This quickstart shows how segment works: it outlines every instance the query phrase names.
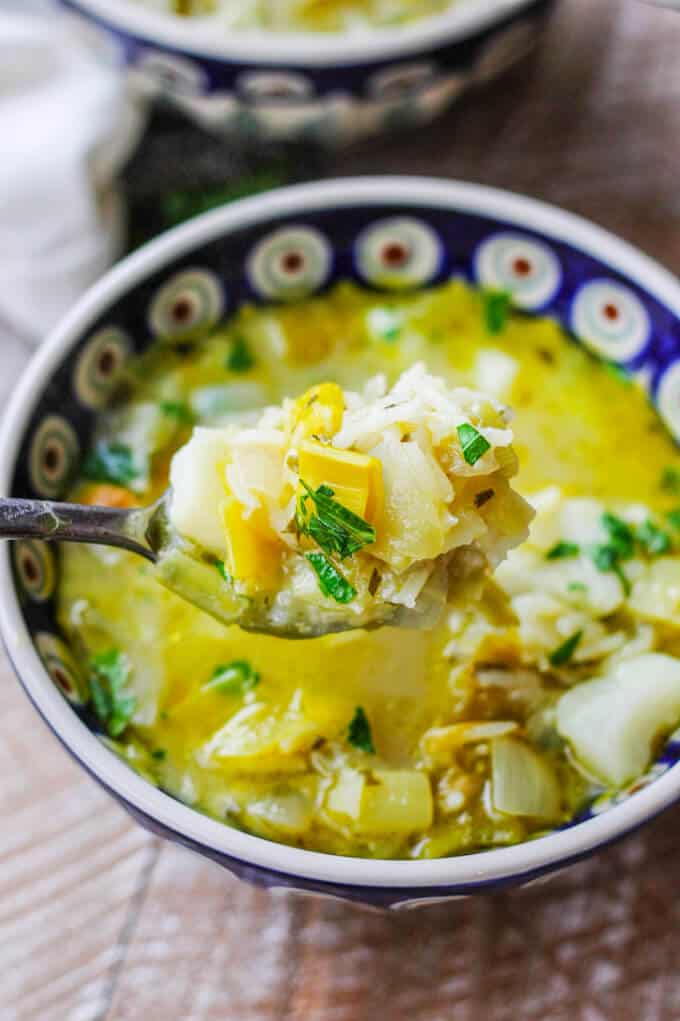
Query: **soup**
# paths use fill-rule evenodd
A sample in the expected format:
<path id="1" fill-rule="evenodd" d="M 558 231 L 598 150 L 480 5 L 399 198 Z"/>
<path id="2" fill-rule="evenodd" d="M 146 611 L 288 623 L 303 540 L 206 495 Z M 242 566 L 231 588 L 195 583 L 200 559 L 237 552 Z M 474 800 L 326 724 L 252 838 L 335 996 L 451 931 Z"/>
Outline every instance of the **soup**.
<path id="1" fill-rule="evenodd" d="M 451 0 L 238 0 L 139 0 L 148 6 L 186 17 L 211 17 L 227 29 L 264 29 L 268 31 L 303 31 L 326 32 L 350 31 L 367 27 L 396 25 L 442 12 L 451 5 Z"/>
<path id="2" fill-rule="evenodd" d="M 220 821 L 269 839 L 330 853 L 377 857 L 433 857 L 519 842 L 568 821 L 593 797 L 625 786 L 646 770 L 660 741 L 680 722 L 680 457 L 642 392 L 617 371 L 595 361 L 552 322 L 513 314 L 504 295 L 482 294 L 456 280 L 430 291 L 387 297 L 344 282 L 325 295 L 291 306 L 241 309 L 233 320 L 205 337 L 159 343 L 130 365 L 114 406 L 104 414 L 72 498 L 123 505 L 152 502 L 167 486 L 171 458 L 196 426 L 254 422 L 266 407 L 329 380 L 351 391 L 383 372 L 389 385 L 417 361 L 453 386 L 472 386 L 515 408 L 513 428 L 520 469 L 515 483 L 537 511 L 528 539 L 474 589 L 453 590 L 443 619 L 432 631 L 386 628 L 294 641 L 227 628 L 156 584 L 153 567 L 122 551 L 74 546 L 63 549 L 58 614 L 90 682 L 93 704 L 113 749 L 151 781 Z"/>

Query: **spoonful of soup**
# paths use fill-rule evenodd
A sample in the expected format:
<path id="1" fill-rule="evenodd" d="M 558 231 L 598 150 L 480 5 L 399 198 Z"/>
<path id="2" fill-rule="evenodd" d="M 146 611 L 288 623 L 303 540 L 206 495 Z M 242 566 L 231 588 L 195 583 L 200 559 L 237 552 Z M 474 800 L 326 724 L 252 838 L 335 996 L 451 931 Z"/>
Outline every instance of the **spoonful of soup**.
<path id="1" fill-rule="evenodd" d="M 314 637 L 333 632 L 386 625 L 433 628 L 444 610 L 452 586 L 475 582 L 527 536 L 532 509 L 509 485 L 517 470 L 508 409 L 481 393 L 465 388 L 452 388 L 417 364 L 404 373 L 390 390 L 381 375 L 368 381 L 361 393 L 344 391 L 333 381 L 319 383 L 299 397 L 265 409 L 254 424 L 195 429 L 188 442 L 175 453 L 170 466 L 170 488 L 149 508 L 106 507 L 12 499 L 0 500 L 0 536 L 98 543 L 122 547 L 152 560 L 157 581 L 227 624 L 288 637 Z"/>

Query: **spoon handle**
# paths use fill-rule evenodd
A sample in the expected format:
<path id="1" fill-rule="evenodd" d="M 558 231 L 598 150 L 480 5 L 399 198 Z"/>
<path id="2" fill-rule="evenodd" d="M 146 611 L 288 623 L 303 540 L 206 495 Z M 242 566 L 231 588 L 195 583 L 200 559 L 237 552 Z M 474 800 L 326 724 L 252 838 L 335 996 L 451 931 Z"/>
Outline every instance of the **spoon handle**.
<path id="1" fill-rule="evenodd" d="M 56 540 L 99 544 L 124 548 L 155 562 L 156 554 L 149 542 L 147 534 L 154 508 L 124 509 L 14 498 L 0 498 L 0 538 L 12 539 L 35 538 L 50 541 Z"/>

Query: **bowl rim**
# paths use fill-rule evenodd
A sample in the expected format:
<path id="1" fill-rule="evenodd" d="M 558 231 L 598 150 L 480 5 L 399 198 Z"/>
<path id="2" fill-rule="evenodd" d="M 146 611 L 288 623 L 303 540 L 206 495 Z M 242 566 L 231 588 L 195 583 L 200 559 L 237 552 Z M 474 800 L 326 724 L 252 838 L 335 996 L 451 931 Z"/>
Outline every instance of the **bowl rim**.
<path id="1" fill-rule="evenodd" d="M 454 857 L 429 860 L 377 860 L 337 856 L 291 847 L 235 830 L 172 798 L 135 774 L 88 729 L 50 679 L 33 645 L 21 609 L 10 563 L 9 542 L 0 552 L 0 631 L 15 672 L 41 715 L 72 755 L 100 782 L 134 809 L 209 852 L 294 878 L 352 887 L 427 889 L 486 886 L 558 867 L 586 854 L 636 828 L 680 798 L 680 763 L 645 788 L 602 814 L 526 843 Z M 349 206 L 413 206 L 479 215 L 499 220 L 510 228 L 531 230 L 546 238 L 564 242 L 600 260 L 650 292 L 680 319 L 680 281 L 662 266 L 627 243 L 583 218 L 522 195 L 478 185 L 430 178 L 382 176 L 338 179 L 279 189 L 215 209 L 165 233 L 119 263 L 80 299 L 38 350 L 15 389 L 0 428 L 0 494 L 8 494 L 24 431 L 35 409 L 36 400 L 55 369 L 106 307 L 168 263 L 231 231 L 258 224 L 264 226 L 273 218 Z"/>
<path id="2" fill-rule="evenodd" d="M 440 14 L 433 15 L 402 26 L 364 30 L 360 33 L 277 33 L 260 30 L 243 30 L 222 36 L 216 32 L 212 16 L 199 17 L 189 22 L 171 14 L 148 9 L 132 0 L 67 0 L 69 7 L 74 7 L 119 29 L 139 35 L 148 41 L 196 56 L 231 61 L 306 67 L 349 66 L 419 53 L 441 47 L 442 43 L 465 39 L 487 28 L 500 19 L 520 12 L 536 0 L 461 0 Z"/>

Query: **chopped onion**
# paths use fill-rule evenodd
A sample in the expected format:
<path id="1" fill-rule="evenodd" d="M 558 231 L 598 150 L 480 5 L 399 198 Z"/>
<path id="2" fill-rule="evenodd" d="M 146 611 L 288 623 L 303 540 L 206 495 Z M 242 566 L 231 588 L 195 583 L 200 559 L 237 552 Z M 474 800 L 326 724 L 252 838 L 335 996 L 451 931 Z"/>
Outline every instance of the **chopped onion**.
<path id="1" fill-rule="evenodd" d="M 494 808 L 497 812 L 514 816 L 524 816 L 551 821 L 557 820 L 560 816 L 561 802 L 558 780 L 551 766 L 527 744 L 515 738 L 507 737 L 492 742 L 492 799 Z"/>

